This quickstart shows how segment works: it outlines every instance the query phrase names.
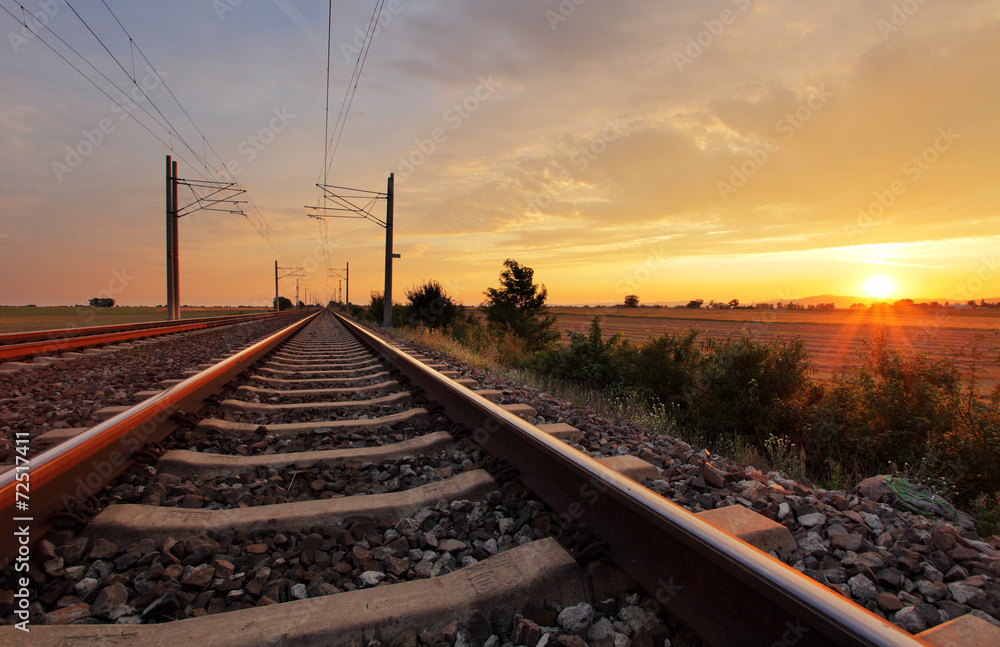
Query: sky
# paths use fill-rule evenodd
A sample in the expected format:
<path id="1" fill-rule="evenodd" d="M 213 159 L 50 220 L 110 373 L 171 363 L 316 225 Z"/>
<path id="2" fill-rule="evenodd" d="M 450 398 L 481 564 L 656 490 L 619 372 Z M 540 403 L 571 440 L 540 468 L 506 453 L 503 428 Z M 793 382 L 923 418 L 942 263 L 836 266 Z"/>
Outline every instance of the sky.
<path id="1" fill-rule="evenodd" d="M 350 265 L 352 303 L 383 287 L 385 230 L 369 220 L 308 218 L 323 203 L 317 183 L 383 192 L 394 173 L 394 300 L 405 301 L 405 290 L 432 278 L 468 306 L 497 284 L 503 261 L 512 258 L 533 269 L 551 304 L 620 303 L 629 293 L 646 303 L 738 298 L 742 303 L 802 298 L 820 294 L 954 300 L 1000 297 L 1000 0 L 386 0 L 334 154 L 326 144 L 347 94 L 376 0 L 22 0 L 38 20 L 19 23 L 22 10 L 13 0 L 0 0 L 0 304 L 84 304 L 90 297 L 111 295 L 122 306 L 165 303 L 165 155 L 179 161 L 179 176 L 239 182 L 244 216 L 226 211 L 193 212 L 179 222 L 181 303 L 198 305 L 270 305 L 274 294 L 274 260 L 285 274 L 302 267 L 296 280 L 326 302 L 340 281 L 330 275 Z M 42 42 L 43 38 L 92 79 L 111 99 Z M 281 296 L 294 296 L 296 276 L 281 279 Z"/>

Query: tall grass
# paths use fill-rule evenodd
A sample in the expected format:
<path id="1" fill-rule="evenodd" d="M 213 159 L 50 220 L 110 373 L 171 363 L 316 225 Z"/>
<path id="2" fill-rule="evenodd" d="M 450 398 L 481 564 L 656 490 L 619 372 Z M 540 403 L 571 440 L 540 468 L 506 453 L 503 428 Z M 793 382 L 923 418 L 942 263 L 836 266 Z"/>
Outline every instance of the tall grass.
<path id="1" fill-rule="evenodd" d="M 570 334 L 569 346 L 532 353 L 512 334 L 483 326 L 471 318 L 444 332 L 419 328 L 399 331 L 405 338 L 448 353 L 469 364 L 593 410 L 606 417 L 639 423 L 650 433 L 670 435 L 762 470 L 776 470 L 795 478 L 807 478 L 831 489 L 849 489 L 869 475 L 892 473 L 926 485 L 980 518 L 980 532 L 995 533 L 1000 525 L 1000 387 L 985 395 L 977 388 L 977 372 L 985 361 L 976 344 L 943 360 L 889 349 L 884 335 L 869 340 L 858 362 L 827 381 L 814 380 L 801 340 L 761 342 L 745 337 L 697 344 L 696 333 L 664 335 L 637 346 L 617 336 L 604 340 L 596 316 L 588 335 Z"/>

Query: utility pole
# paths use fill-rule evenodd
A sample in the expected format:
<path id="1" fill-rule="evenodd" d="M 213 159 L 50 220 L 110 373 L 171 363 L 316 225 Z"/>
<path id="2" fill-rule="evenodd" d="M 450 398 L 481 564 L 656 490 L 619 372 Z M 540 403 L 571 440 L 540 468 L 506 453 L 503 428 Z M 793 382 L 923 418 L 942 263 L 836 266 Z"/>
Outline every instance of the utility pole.
<path id="1" fill-rule="evenodd" d="M 386 206 L 386 247 L 384 301 L 384 309 L 383 328 L 392 328 L 392 275 L 393 245 L 393 228 L 394 174 L 390 173 L 387 183 Z"/>
<path id="2" fill-rule="evenodd" d="M 349 314 L 349 308 L 350 303 L 349 294 L 349 262 L 346 262 L 344 269 L 336 268 L 329 268 L 327 277 L 342 279 L 346 284 L 346 301 L 339 301 L 344 304 Z"/>
<path id="3" fill-rule="evenodd" d="M 295 300 L 294 307 L 296 307 L 297 308 L 300 301 L 299 296 L 299 280 L 297 277 L 296 281 L 296 285 Z M 307 289 L 306 294 L 308 294 L 308 290 Z"/>
<path id="4" fill-rule="evenodd" d="M 227 182 L 179 179 L 177 163 L 168 155 L 166 159 L 166 264 L 167 286 L 167 320 L 180 320 L 179 273 L 179 243 L 178 222 L 181 217 L 202 210 L 224 211 L 244 215 L 240 209 L 218 209 L 213 207 L 219 204 L 230 204 L 234 206 L 244 202 L 234 199 L 246 190 L 237 188 L 235 182 Z M 178 189 L 180 184 L 188 186 L 194 196 L 194 201 L 182 207 L 179 202 Z M 207 195 L 199 195 L 196 189 L 208 190 Z"/>
<path id="5" fill-rule="evenodd" d="M 166 158 L 166 277 L 167 299 L 166 303 L 168 320 L 174 320 L 174 277 L 173 270 L 175 257 L 174 252 L 174 234 L 173 230 L 174 216 L 173 189 L 173 181 L 171 161 L 169 154 Z"/>
<path id="6" fill-rule="evenodd" d="M 359 218 L 371 221 L 386 229 L 385 287 L 383 292 L 384 306 L 383 327 L 391 328 L 392 290 L 392 260 L 402 256 L 393 252 L 394 192 L 394 174 L 389 174 L 386 193 L 322 184 L 316 184 L 324 193 L 324 199 L 333 200 L 336 206 L 306 206 L 307 209 L 326 211 L 336 211 L 345 212 L 350 215 L 338 215 L 322 213 L 309 213 L 309 217 L 320 219 L 333 217 L 342 218 Z M 371 213 L 372 206 L 379 199 L 386 199 L 386 216 L 384 221 Z M 349 305 L 349 280 L 347 301 Z M 366 202 L 353 202 L 360 199 Z"/>
<path id="7" fill-rule="evenodd" d="M 180 209 L 178 197 L 178 186 L 179 180 L 177 163 L 175 160 L 172 164 L 172 196 L 173 216 L 171 222 L 171 231 L 173 250 L 173 265 L 172 269 L 173 279 L 172 283 L 173 287 L 173 309 L 170 314 L 170 320 L 180 320 L 179 273 L 179 234 L 178 225 L 180 217 Z"/>
<path id="8" fill-rule="evenodd" d="M 277 259 L 274 261 L 275 279 L 275 310 L 276 312 L 280 311 L 279 278 L 282 278 L 290 276 L 305 276 L 302 274 L 297 274 L 304 268 L 279 268 Z M 279 276 L 279 270 L 288 270 L 289 273 Z"/>

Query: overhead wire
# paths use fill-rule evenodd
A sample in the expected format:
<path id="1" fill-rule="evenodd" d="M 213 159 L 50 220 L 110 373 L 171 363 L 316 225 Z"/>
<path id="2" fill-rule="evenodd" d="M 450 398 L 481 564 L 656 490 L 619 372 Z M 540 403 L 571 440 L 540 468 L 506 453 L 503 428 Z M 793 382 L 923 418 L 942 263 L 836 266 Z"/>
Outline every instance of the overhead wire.
<path id="1" fill-rule="evenodd" d="M 103 88 L 37 32 L 33 32 L 35 37 L 92 85 L 137 122 L 140 126 L 152 135 L 158 141 L 173 152 L 187 164 L 191 165 L 181 154 L 173 150 L 173 146 L 157 134 L 119 101 L 113 97 Z M 116 89 L 124 95 L 127 95 L 120 87 L 98 69 L 87 59 L 45 24 L 38 21 L 41 25 L 70 50 L 90 66 Z M 20 19 L 5 6 L 0 5 L 0 8 L 26 28 L 30 29 L 25 20 Z M 160 122 L 140 104 L 138 107 L 158 125 L 169 132 L 169 128 Z M 23 10 L 23 5 L 17 5 Z"/>
<path id="2" fill-rule="evenodd" d="M 239 183 L 187 111 L 107 3 L 102 2 L 129 40 L 133 71 L 130 75 L 128 70 L 71 4 L 67 5 L 153 108 L 160 118 L 150 112 L 139 102 L 130 102 L 165 132 L 167 139 L 159 135 L 134 112 L 113 96 L 95 80 L 69 59 L 38 32 L 27 24 L 27 10 L 21 3 L 15 3 L 23 11 L 20 19 L 4 5 L 0 7 L 17 22 L 29 30 L 48 48 L 130 117 L 180 160 L 193 169 L 204 179 L 209 179 L 199 171 L 199 165 L 211 176 L 228 176 L 232 182 L 245 192 L 245 188 Z M 202 138 L 204 146 L 211 150 L 227 173 L 216 170 L 204 153 L 200 155 L 184 138 L 142 86 L 138 85 L 134 70 L 134 57 L 133 46 L 138 51 L 153 73 L 171 96 L 187 119 Z M 247 195 L 247 202 L 252 214 L 240 212 L 261 237 L 287 264 L 293 264 L 291 256 L 258 208 Z M 123 96 L 127 97 L 128 93 L 92 62 L 52 29 L 46 22 L 35 21 Z M 191 163 L 182 152 L 174 148 L 173 141 L 175 137 L 199 164 Z"/>
<path id="3" fill-rule="evenodd" d="M 283 244 L 246 189 L 239 181 L 191 116 L 169 85 L 146 55 L 106 0 L 100 0 L 129 40 L 130 51 L 133 46 L 154 75 L 201 138 L 203 147 L 211 151 L 225 172 L 219 171 L 209 162 L 207 152 L 200 157 L 196 154 L 205 171 L 216 177 L 226 177 L 244 191 L 251 214 L 243 213 L 244 218 L 257 233 L 286 264 L 293 264 L 290 252 Z M 155 108 L 155 103 L 140 86 L 139 89 Z M 111 57 L 118 61 L 103 43 L 101 44 Z M 87 26 L 88 30 L 100 41 L 97 35 Z M 83 21 L 82 17 L 70 6 L 74 13 Z M 190 151 L 190 146 L 178 136 Z M 133 71 L 133 82 L 139 87 L 135 80 Z M 157 113 L 163 114 L 157 107 Z M 119 67 L 125 68 L 119 63 Z"/>
<path id="4" fill-rule="evenodd" d="M 367 57 L 376 31 L 384 0 L 376 0 L 365 37 L 361 47 L 339 111 L 332 134 L 326 145 L 324 156 L 324 166 L 317 180 L 325 177 L 333 163 L 346 123 Z"/>
<path id="5" fill-rule="evenodd" d="M 365 36 L 345 91 L 333 130 L 333 135 L 330 134 L 330 93 L 332 34 L 332 0 L 329 1 L 328 36 L 325 110 L 324 151 L 323 166 L 317 180 L 317 184 L 327 185 L 329 173 L 341 140 L 346 123 L 368 54 L 378 26 L 378 22 L 385 0 L 376 0 Z M 324 241 L 326 273 L 328 277 L 331 271 L 328 226 L 325 217 L 316 217 L 320 222 L 320 233 Z M 319 189 L 318 197 L 325 206 L 331 197 L 326 189 Z"/>

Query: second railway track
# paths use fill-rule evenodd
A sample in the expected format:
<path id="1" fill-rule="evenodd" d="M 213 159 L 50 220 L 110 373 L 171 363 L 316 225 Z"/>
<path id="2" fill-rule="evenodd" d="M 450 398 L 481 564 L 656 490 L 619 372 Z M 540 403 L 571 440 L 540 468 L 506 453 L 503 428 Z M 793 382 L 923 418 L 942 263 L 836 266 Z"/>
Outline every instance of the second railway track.
<path id="1" fill-rule="evenodd" d="M 580 434 L 566 424 L 533 425 L 518 417 L 536 415 L 527 405 L 498 405 L 499 391 L 478 390 L 475 381 L 406 353 L 356 325 L 324 312 L 273 336 L 34 459 L 31 509 L 36 533 L 51 519 L 62 525 L 32 547 L 30 635 L 12 626 L 0 627 L 0 639 L 16 644 L 237 645 L 349 645 L 377 639 L 387 644 L 538 644 L 547 620 L 561 627 L 560 645 L 630 645 L 693 644 L 695 634 L 710 645 L 768 645 L 800 643 L 814 645 L 912 645 L 924 643 L 640 485 L 658 469 L 628 455 L 596 461 L 559 439 Z M 0 475 L 0 503 L 13 517 L 14 483 L 10 472 Z M 1 538 L 5 561 L 15 561 L 20 549 L 9 533 Z"/>

